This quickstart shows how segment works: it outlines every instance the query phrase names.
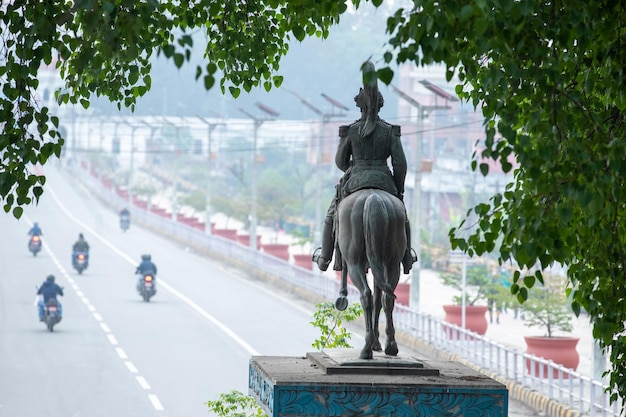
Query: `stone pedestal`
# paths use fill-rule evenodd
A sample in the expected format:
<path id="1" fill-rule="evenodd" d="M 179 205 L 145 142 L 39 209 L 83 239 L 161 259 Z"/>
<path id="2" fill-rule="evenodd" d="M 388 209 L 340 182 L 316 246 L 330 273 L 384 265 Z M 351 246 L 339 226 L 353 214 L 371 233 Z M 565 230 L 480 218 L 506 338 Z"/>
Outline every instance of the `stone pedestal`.
<path id="1" fill-rule="evenodd" d="M 313 416 L 317 417 L 344 416 L 396 416 L 400 417 L 423 416 L 477 416 L 506 417 L 508 413 L 508 391 L 504 385 L 459 363 L 427 360 L 400 356 L 394 357 L 375 352 L 373 360 L 359 360 L 359 349 L 333 349 L 322 352 L 307 353 L 306 357 L 278 357 L 256 356 L 251 359 L 249 370 L 249 393 L 270 417 Z"/>

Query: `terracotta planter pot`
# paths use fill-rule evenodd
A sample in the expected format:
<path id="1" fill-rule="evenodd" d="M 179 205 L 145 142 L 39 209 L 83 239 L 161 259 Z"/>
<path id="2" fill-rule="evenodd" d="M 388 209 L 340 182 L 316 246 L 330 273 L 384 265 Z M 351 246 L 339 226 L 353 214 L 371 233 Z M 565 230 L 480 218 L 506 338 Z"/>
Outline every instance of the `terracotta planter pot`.
<path id="1" fill-rule="evenodd" d="M 263 244 L 262 246 L 263 252 L 271 256 L 277 257 L 286 261 L 288 261 L 290 257 L 289 250 L 289 244 Z"/>
<path id="2" fill-rule="evenodd" d="M 236 241 L 237 239 L 237 230 L 235 229 L 222 229 L 216 228 L 214 229 L 213 230 L 213 234 L 224 238 Z"/>
<path id="3" fill-rule="evenodd" d="M 525 336 L 524 338 L 527 345 L 526 353 L 530 354 L 550 360 L 567 368 L 575 371 L 579 363 L 579 355 L 576 349 L 579 338 L 575 337 L 553 337 L 531 336 Z M 529 373 L 536 377 L 543 376 L 545 378 L 549 377 L 549 369 L 548 365 L 542 365 L 538 363 L 534 363 L 534 368 L 529 358 L 526 361 L 526 368 Z M 554 368 L 552 378 L 558 378 L 559 371 Z M 563 374 L 564 379 L 568 377 L 567 374 Z M 541 369 L 543 366 L 543 373 Z"/>
<path id="4" fill-rule="evenodd" d="M 409 306 L 410 302 L 410 283 L 398 283 L 394 292 L 396 296 L 396 302 L 405 306 Z"/>
<path id="5" fill-rule="evenodd" d="M 470 305 L 465 307 L 465 328 L 480 335 L 484 335 L 488 327 L 486 315 L 488 308 L 487 306 L 474 306 Z M 444 321 L 462 327 L 462 306 L 458 305 L 444 305 L 445 316 Z M 460 339 L 460 333 L 451 328 L 444 329 L 449 337 L 455 339 Z"/>
<path id="6" fill-rule="evenodd" d="M 250 235 L 248 234 L 240 234 L 236 236 L 237 242 L 245 246 L 250 246 Z M 261 236 L 257 236 L 257 243 L 256 245 L 257 249 L 261 248 Z"/>
<path id="7" fill-rule="evenodd" d="M 313 268 L 312 255 L 310 254 L 292 254 L 293 257 L 295 265 L 306 269 L 312 270 Z"/>

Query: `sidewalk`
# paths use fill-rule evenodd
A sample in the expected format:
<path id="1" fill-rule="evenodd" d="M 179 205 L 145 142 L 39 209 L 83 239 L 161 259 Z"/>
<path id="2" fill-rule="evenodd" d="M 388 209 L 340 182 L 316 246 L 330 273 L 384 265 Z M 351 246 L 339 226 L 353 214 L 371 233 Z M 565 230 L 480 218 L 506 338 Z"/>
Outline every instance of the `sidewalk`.
<path id="1" fill-rule="evenodd" d="M 514 318 L 514 310 L 501 313 L 498 324 L 494 313 L 493 322 L 489 324 L 485 337 L 501 344 L 523 351 L 527 350 L 524 336 L 532 336 L 543 335 L 541 328 L 527 326 L 521 318 Z M 420 312 L 442 319 L 444 318 L 443 304 L 451 304 L 453 296 L 457 295 L 455 290 L 443 285 L 436 271 L 430 270 L 420 270 Z M 567 335 L 581 338 L 576 348 L 581 359 L 576 372 L 589 377 L 593 377 L 593 349 L 594 341 L 592 335 L 592 327 L 586 316 L 573 319 L 573 331 Z"/>

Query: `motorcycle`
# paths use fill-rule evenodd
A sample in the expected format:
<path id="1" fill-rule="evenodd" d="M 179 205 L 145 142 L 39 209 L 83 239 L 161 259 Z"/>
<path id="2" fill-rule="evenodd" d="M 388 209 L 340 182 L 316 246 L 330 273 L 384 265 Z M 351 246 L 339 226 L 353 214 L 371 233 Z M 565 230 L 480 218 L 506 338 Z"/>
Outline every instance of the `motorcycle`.
<path id="1" fill-rule="evenodd" d="M 154 275 L 150 273 L 145 273 L 139 283 L 138 292 L 142 297 L 145 302 L 149 302 L 151 297 L 156 294 L 156 284 Z"/>
<path id="2" fill-rule="evenodd" d="M 130 218 L 127 216 L 121 216 L 120 219 L 120 228 L 125 232 L 129 229 L 130 225 Z"/>
<path id="3" fill-rule="evenodd" d="M 87 269 L 88 265 L 87 252 L 76 252 L 74 256 L 74 258 L 73 267 L 78 271 L 79 275 L 86 269 Z"/>
<path id="4" fill-rule="evenodd" d="M 59 314 L 59 310 L 58 305 L 56 299 L 49 299 L 44 307 L 44 320 L 43 320 L 46 325 L 47 329 L 51 332 L 53 332 L 54 326 L 61 321 L 61 317 Z"/>
<path id="5" fill-rule="evenodd" d="M 37 256 L 37 254 L 41 249 L 42 244 L 40 236 L 32 236 L 29 241 L 28 247 L 29 249 L 33 254 L 33 256 Z"/>

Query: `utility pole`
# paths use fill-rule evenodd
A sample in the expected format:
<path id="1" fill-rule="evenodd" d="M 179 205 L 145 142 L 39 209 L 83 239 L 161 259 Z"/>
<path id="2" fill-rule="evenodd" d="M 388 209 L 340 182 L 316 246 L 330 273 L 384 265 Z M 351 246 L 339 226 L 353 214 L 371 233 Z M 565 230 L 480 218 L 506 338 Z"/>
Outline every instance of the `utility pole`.
<path id="1" fill-rule="evenodd" d="M 420 311 L 420 282 L 421 248 L 421 179 L 423 156 L 422 158 L 423 124 L 423 120 L 427 117 L 428 113 L 437 110 L 452 108 L 447 105 L 441 106 L 437 105 L 431 106 L 422 105 L 414 99 L 399 89 L 392 85 L 393 91 L 417 109 L 416 136 L 416 142 L 413 150 L 414 172 L 414 180 L 412 202 L 412 212 L 413 218 L 411 224 L 411 246 L 416 252 L 420 264 L 416 265 L 412 268 L 409 303 L 411 308 L 416 311 Z"/>
<path id="2" fill-rule="evenodd" d="M 256 229 L 257 225 L 257 202 L 258 196 L 257 173 L 258 169 L 257 152 L 258 128 L 266 121 L 271 120 L 279 116 L 278 112 L 259 102 L 256 102 L 255 105 L 264 112 L 270 116 L 269 118 L 259 118 L 239 107 L 238 110 L 253 120 L 254 124 L 252 161 L 251 170 L 251 198 L 250 221 L 250 246 L 253 250 L 257 250 L 257 233 Z"/>
<path id="3" fill-rule="evenodd" d="M 316 196 L 315 217 L 313 239 L 313 246 L 317 247 L 321 246 L 321 236 L 322 214 L 321 208 L 322 192 L 322 172 L 321 168 L 323 153 L 323 135 L 326 125 L 331 118 L 336 117 L 345 117 L 345 113 L 326 113 L 315 106 L 307 100 L 296 93 L 284 87 L 281 88 L 298 98 L 302 104 L 318 115 L 320 119 L 316 157 Z M 333 100 L 330 104 L 333 104 L 333 110 L 336 106 L 341 110 L 348 111 L 347 107 Z M 322 97 L 328 97 L 323 92 Z"/>

